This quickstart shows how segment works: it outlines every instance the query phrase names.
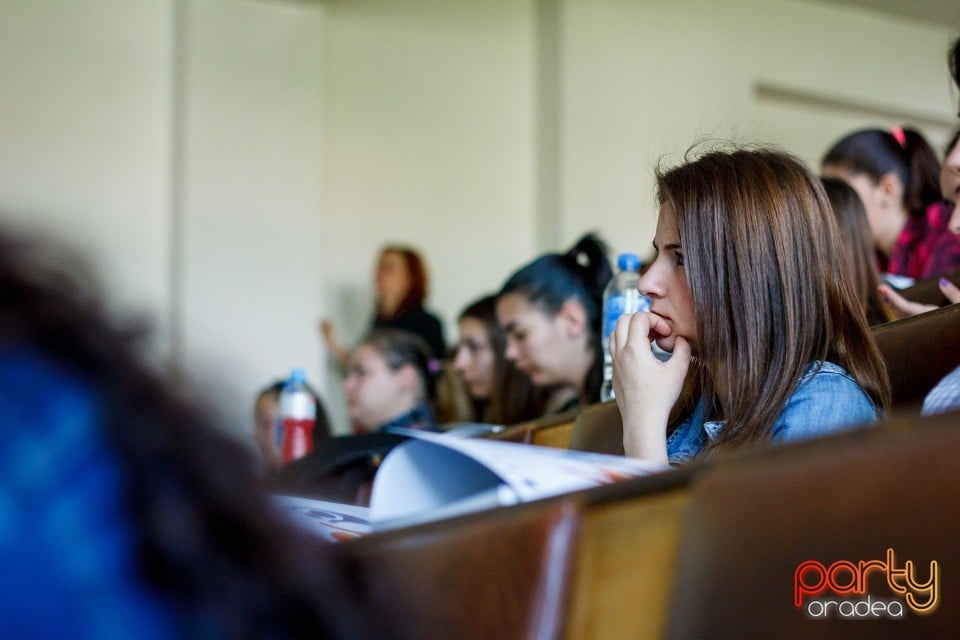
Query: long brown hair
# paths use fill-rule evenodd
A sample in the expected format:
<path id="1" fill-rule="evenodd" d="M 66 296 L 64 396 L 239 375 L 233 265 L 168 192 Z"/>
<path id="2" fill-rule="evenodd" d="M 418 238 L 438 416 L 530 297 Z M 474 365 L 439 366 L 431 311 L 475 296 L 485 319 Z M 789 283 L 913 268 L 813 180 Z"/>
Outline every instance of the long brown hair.
<path id="1" fill-rule="evenodd" d="M 863 307 L 869 326 L 892 321 L 894 317 L 892 311 L 883 301 L 878 290 L 880 279 L 878 275 L 872 238 L 864 206 L 857 192 L 845 181 L 835 178 L 821 177 L 821 181 L 834 213 L 845 249 L 845 257 L 850 267 L 857 298 Z"/>
<path id="2" fill-rule="evenodd" d="M 658 200 L 675 208 L 700 342 L 699 364 L 693 366 L 678 409 L 687 409 L 699 394 L 707 400 L 708 416 L 724 407 L 726 426 L 715 444 L 722 447 L 735 447 L 767 438 L 802 375 L 814 361 L 831 361 L 845 368 L 877 406 L 885 410 L 889 405 L 889 383 L 881 355 L 871 336 L 844 262 L 839 232 L 820 182 L 798 159 L 777 150 L 713 151 L 670 171 L 657 171 Z M 715 383 L 724 372 L 729 383 L 721 403 Z"/>
<path id="3" fill-rule="evenodd" d="M 383 315 L 378 304 L 376 315 L 378 320 L 385 321 L 391 320 L 409 310 L 422 306 L 428 294 L 428 287 L 429 279 L 425 264 L 417 251 L 407 246 L 395 245 L 387 245 L 381 249 L 378 260 L 382 259 L 385 254 L 392 253 L 399 255 L 403 260 L 409 276 L 410 285 L 405 295 L 396 309 L 389 317 Z"/>
<path id="4" fill-rule="evenodd" d="M 539 417 L 544 413 L 546 399 L 551 388 L 541 389 L 534 386 L 528 377 L 520 371 L 505 356 L 507 339 L 504 332 L 497 322 L 495 311 L 497 296 L 489 295 L 470 303 L 460 314 L 458 320 L 469 318 L 475 319 L 483 323 L 491 348 L 494 353 L 494 379 L 489 399 L 480 407 L 474 400 L 475 419 L 488 423 L 508 425 Z"/>

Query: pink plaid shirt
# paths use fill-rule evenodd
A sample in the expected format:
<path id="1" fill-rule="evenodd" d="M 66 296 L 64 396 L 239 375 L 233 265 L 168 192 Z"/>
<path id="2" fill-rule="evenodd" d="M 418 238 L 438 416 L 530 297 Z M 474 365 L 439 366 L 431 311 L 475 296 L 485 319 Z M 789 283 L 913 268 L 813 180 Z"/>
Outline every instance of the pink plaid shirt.
<path id="1" fill-rule="evenodd" d="M 930 205 L 927 209 L 924 217 L 910 217 L 898 238 L 884 271 L 917 279 L 940 276 L 960 269 L 960 239 L 947 228 L 952 212 L 944 203 L 939 202 Z"/>

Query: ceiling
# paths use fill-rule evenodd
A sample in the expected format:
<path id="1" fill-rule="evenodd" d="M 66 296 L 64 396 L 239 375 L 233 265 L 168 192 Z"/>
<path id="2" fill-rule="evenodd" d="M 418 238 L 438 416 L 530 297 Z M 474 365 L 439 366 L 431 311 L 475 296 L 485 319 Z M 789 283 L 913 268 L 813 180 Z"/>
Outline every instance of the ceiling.
<path id="1" fill-rule="evenodd" d="M 817 0 L 819 2 L 863 8 L 951 28 L 956 31 L 960 31 L 960 0 Z"/>

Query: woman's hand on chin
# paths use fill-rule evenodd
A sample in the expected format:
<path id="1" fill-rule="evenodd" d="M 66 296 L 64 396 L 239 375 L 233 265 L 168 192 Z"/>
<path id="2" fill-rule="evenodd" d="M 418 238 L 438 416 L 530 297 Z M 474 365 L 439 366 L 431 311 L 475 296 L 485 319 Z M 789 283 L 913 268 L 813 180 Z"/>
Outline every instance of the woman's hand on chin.
<path id="1" fill-rule="evenodd" d="M 610 335 L 610 350 L 613 362 L 613 382 L 616 399 L 623 419 L 624 445 L 626 455 L 667 463 L 666 427 L 669 414 L 680 394 L 689 365 L 691 352 L 689 343 L 681 336 L 673 336 L 673 356 L 664 363 L 655 357 L 651 349 L 651 340 L 672 337 L 672 329 L 664 318 L 654 313 L 640 312 L 619 318 L 615 332 Z"/>

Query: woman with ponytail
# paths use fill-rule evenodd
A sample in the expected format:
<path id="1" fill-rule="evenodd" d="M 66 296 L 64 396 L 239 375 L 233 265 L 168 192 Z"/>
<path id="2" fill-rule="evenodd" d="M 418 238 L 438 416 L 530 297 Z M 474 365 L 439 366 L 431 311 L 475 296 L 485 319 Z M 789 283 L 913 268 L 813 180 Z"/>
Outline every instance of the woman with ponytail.
<path id="1" fill-rule="evenodd" d="M 497 318 L 507 337 L 506 356 L 539 387 L 565 385 L 573 392 L 565 402 L 552 404 L 547 410 L 559 411 L 598 401 L 602 377 L 602 357 L 600 342 L 603 291 L 612 274 L 604 243 L 595 234 L 586 234 L 565 254 L 552 253 L 543 255 L 514 273 L 500 291 L 497 304 Z"/>
<path id="2" fill-rule="evenodd" d="M 843 179 L 856 189 L 864 204 L 877 252 L 878 266 L 882 272 L 918 279 L 942 275 L 960 268 L 960 243 L 948 227 L 950 212 L 943 206 L 939 182 L 939 163 L 934 151 L 920 133 L 910 128 L 895 127 L 889 131 L 866 129 L 849 134 L 834 145 L 823 158 L 822 171 L 825 176 Z"/>

